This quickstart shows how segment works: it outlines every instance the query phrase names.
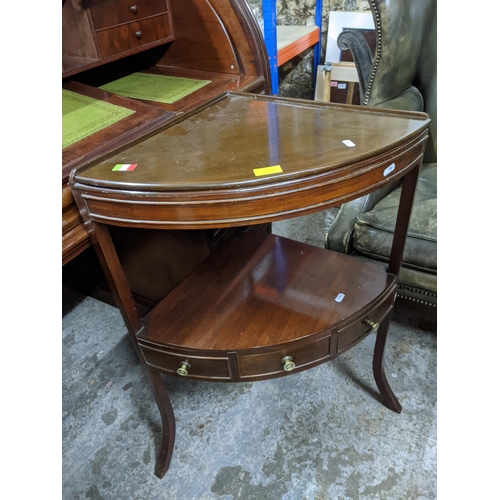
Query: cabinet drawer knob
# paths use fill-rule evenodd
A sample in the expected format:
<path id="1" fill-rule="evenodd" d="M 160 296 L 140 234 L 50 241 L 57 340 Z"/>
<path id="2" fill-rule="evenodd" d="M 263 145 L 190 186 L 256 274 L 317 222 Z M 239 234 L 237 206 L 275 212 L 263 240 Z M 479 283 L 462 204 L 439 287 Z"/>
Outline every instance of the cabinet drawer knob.
<path id="1" fill-rule="evenodd" d="M 380 325 L 378 322 L 374 322 L 368 319 L 366 319 L 365 322 L 367 324 L 370 326 L 372 331 L 374 331 L 378 329 Z"/>
<path id="2" fill-rule="evenodd" d="M 130 8 L 130 10 L 134 13 L 138 12 L 137 11 L 137 7 L 136 5 L 132 5 Z"/>
<path id="3" fill-rule="evenodd" d="M 290 371 L 294 369 L 295 368 L 295 364 L 293 361 L 293 357 L 291 356 L 286 356 L 282 359 L 282 363 L 285 371 Z"/>
<path id="4" fill-rule="evenodd" d="M 141 38 L 142 34 L 142 32 L 140 31 L 136 31 L 135 34 L 137 38 Z"/>
<path id="5" fill-rule="evenodd" d="M 185 362 L 181 362 L 179 368 L 176 370 L 177 374 L 178 374 L 182 376 L 186 376 L 188 375 L 188 371 L 191 367 L 189 363 L 186 360 Z"/>

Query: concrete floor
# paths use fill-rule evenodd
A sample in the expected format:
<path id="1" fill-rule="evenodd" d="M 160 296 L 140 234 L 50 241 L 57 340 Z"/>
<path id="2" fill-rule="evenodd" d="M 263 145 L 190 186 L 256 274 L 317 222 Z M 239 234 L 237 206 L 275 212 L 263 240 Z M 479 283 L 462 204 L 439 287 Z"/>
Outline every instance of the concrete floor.
<path id="1" fill-rule="evenodd" d="M 153 474 L 161 427 L 159 414 L 117 308 L 63 288 L 63 475 L 62 496 L 63 500 L 184 500 L 213 499 L 326 500 L 369 499 L 420 500 L 436 498 L 436 346 L 435 311 L 403 301 L 397 302 L 385 355 L 386 374 L 404 409 L 400 415 L 393 413 L 380 403 L 371 370 L 371 359 L 375 338 L 372 334 L 344 355 L 312 369 L 279 379 L 239 384 L 200 382 L 164 376 L 176 417 L 176 441 L 170 469 L 161 481 Z M 272 225 L 275 233 L 319 246 L 323 246 L 323 237 L 334 216 L 333 210 Z"/>

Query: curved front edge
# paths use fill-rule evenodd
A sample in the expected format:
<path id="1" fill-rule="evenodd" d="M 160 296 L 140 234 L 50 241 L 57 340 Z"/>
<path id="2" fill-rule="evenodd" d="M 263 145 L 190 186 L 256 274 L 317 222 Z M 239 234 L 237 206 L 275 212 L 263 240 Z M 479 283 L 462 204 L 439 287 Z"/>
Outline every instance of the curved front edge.
<path id="1" fill-rule="evenodd" d="M 347 320 L 325 331 L 309 335 L 297 340 L 269 347 L 255 348 L 237 351 L 233 350 L 223 351 L 204 351 L 186 346 L 182 347 L 168 345 L 160 346 L 139 337 L 139 344 L 147 365 L 151 369 L 175 376 L 181 376 L 192 379 L 228 382 L 253 381 L 281 377 L 311 368 L 330 360 L 354 346 L 375 330 L 373 326 L 382 323 L 392 310 L 395 298 L 397 283 L 395 278 L 390 287 L 372 301 L 364 310 L 360 311 Z M 290 358 L 294 366 L 289 371 L 285 367 L 285 358 Z M 186 374 L 179 374 L 179 367 L 189 366 Z"/>
<path id="2" fill-rule="evenodd" d="M 167 229 L 200 229 L 212 227 L 228 227 L 276 221 L 315 212 L 359 197 L 398 179 L 420 164 L 427 137 L 425 133 L 412 141 L 386 153 L 334 170 L 285 181 L 270 181 L 262 186 L 228 189 L 211 189 L 195 191 L 156 192 L 129 191 L 86 185 L 76 181 L 71 188 L 81 194 L 81 199 L 91 219 L 105 224 L 144 228 Z"/>
<path id="3" fill-rule="evenodd" d="M 235 234 L 206 259 L 142 319 L 144 327 L 137 335 L 137 340 L 149 368 L 165 373 L 203 380 L 233 381 L 254 380 L 283 376 L 325 362 L 356 343 L 372 330 L 374 322 L 379 324 L 392 306 L 396 292 L 397 277 L 387 273 L 384 266 L 263 232 L 251 231 Z M 285 364 L 284 358 L 292 358 Z"/>

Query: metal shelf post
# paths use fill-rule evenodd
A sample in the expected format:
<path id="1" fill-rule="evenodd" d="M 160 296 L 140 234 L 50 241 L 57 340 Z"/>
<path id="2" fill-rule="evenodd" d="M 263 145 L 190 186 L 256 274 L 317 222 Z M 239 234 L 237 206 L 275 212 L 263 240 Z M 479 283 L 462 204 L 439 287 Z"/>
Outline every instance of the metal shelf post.
<path id="1" fill-rule="evenodd" d="M 262 10 L 264 25 L 264 38 L 268 54 L 270 67 L 271 79 L 271 90 L 273 95 L 279 94 L 278 75 L 278 46 L 276 20 L 276 0 L 262 0 Z M 319 65 L 321 56 L 321 39 L 322 17 L 322 0 L 316 0 L 315 11 L 315 24 L 319 29 L 319 40 L 314 44 L 313 61 L 313 90 L 315 85 L 317 66 Z"/>

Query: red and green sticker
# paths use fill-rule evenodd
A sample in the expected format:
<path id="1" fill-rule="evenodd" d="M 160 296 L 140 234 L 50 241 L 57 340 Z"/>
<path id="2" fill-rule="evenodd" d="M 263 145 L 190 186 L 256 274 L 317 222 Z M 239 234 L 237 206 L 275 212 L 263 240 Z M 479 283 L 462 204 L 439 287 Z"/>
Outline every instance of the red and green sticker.
<path id="1" fill-rule="evenodd" d="M 137 164 L 116 164 L 112 169 L 112 171 L 132 171 L 136 168 Z"/>

